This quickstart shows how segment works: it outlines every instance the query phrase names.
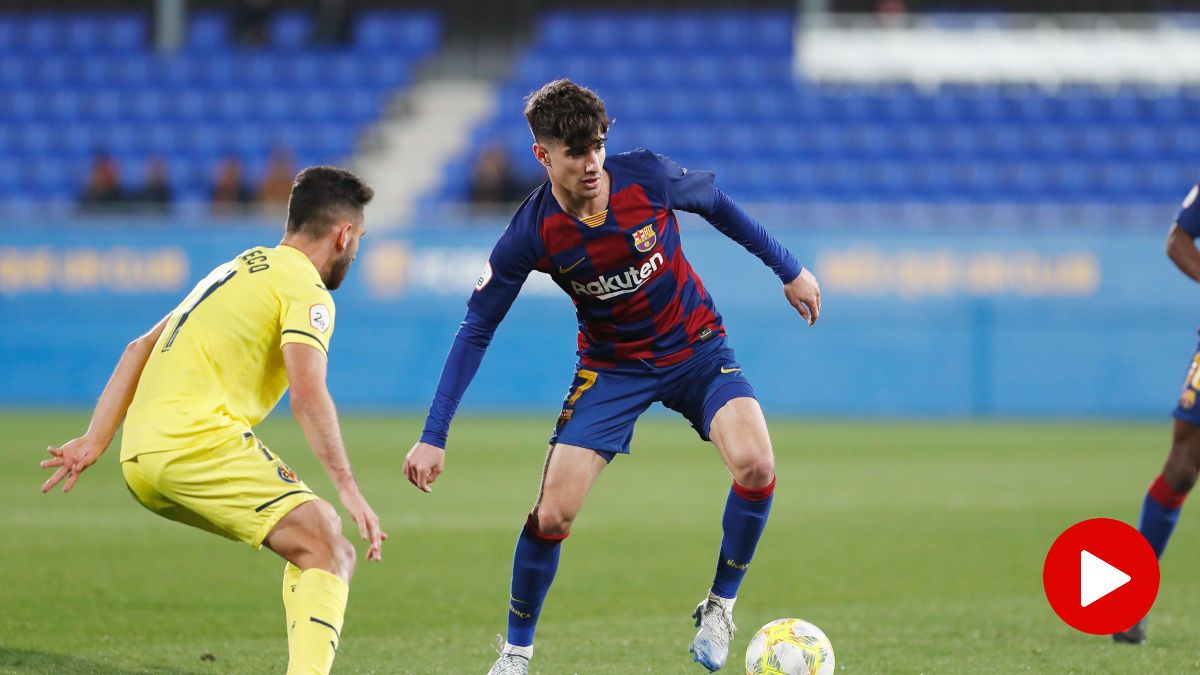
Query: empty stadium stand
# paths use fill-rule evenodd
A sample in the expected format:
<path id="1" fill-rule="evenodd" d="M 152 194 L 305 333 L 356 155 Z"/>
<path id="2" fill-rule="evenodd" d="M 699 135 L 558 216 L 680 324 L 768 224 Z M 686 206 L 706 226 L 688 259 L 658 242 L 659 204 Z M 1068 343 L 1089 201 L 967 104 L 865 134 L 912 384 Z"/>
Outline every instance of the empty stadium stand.
<path id="1" fill-rule="evenodd" d="M 174 194 L 185 205 L 206 201 L 216 164 L 225 157 L 241 158 L 248 181 L 256 181 L 275 147 L 290 149 L 298 166 L 341 161 L 352 154 L 358 135 L 381 115 L 390 96 L 410 83 L 414 66 L 438 47 L 441 29 L 437 14 L 426 11 L 367 11 L 356 16 L 351 43 L 334 47 L 310 45 L 313 18 L 307 13 L 288 10 L 272 16 L 267 45 L 245 49 L 232 41 L 229 15 L 218 12 L 198 12 L 189 16 L 186 48 L 166 55 L 150 49 L 148 14 L 135 12 L 47 13 L 0 13 L 0 204 L 70 203 L 79 195 L 94 154 L 111 153 L 121 165 L 123 183 L 133 190 L 140 186 L 148 158 L 159 155 L 167 160 Z"/>
<path id="2" fill-rule="evenodd" d="M 511 78 L 500 85 L 498 114 L 475 130 L 470 152 L 449 164 L 442 187 L 427 199 L 432 204 L 465 198 L 470 170 L 482 146 L 497 142 L 508 150 L 518 168 L 533 178 L 539 172 L 529 153 L 530 138 L 521 114 L 524 96 L 548 80 L 566 76 L 595 89 L 606 101 L 613 124 L 610 152 L 644 145 L 691 168 L 716 170 L 719 185 L 739 199 L 768 202 L 938 202 L 1141 204 L 1175 202 L 1194 180 L 1200 140 L 1193 124 L 1200 113 L 1200 90 L 1184 87 L 1069 85 L 1051 91 L 1032 85 L 947 84 L 928 91 L 913 86 L 796 82 L 792 75 L 794 14 L 780 11 L 676 11 L 616 12 L 568 11 L 545 14 Z"/>

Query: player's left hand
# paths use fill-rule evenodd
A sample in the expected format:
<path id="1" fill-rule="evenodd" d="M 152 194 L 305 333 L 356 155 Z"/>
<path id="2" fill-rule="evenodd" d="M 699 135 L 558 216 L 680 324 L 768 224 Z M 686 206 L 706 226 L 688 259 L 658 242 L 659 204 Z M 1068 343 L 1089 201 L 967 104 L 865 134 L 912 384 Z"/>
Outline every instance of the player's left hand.
<path id="1" fill-rule="evenodd" d="M 807 268 L 801 270 L 800 274 L 790 282 L 784 285 L 784 293 L 788 301 L 811 326 L 816 322 L 820 314 L 821 299 L 819 285 L 816 278 Z"/>
<path id="2" fill-rule="evenodd" d="M 359 490 L 355 486 L 354 489 L 339 491 L 339 497 L 343 507 L 355 523 L 363 540 L 369 542 L 367 557 L 368 561 L 380 561 L 382 543 L 387 540 L 388 534 L 382 530 L 377 514 L 369 505 Z"/>
<path id="3" fill-rule="evenodd" d="M 445 458 L 445 450 L 427 443 L 417 442 L 406 456 L 403 468 L 404 474 L 413 485 L 424 492 L 429 493 L 433 491 L 430 486 L 443 471 Z"/>
<path id="4" fill-rule="evenodd" d="M 66 482 L 63 488 L 64 493 L 68 492 L 73 488 L 81 473 L 93 464 L 105 450 L 104 446 L 84 436 L 67 442 L 60 447 L 48 446 L 47 450 L 53 457 L 40 463 L 41 468 L 59 468 L 41 487 L 42 493 L 47 493 L 65 478 Z"/>

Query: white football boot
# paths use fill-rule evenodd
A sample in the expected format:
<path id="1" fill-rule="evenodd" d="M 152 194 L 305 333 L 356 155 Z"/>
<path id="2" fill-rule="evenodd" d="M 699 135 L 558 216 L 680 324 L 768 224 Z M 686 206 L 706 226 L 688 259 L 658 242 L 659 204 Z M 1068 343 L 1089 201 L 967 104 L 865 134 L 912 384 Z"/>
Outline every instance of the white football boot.
<path id="1" fill-rule="evenodd" d="M 508 644 L 501 635 L 497 635 L 495 648 L 499 656 L 489 671 L 487 675 L 527 675 L 529 671 L 529 664 L 532 654 L 532 647 L 522 647 Z"/>
<path id="2" fill-rule="evenodd" d="M 735 599 L 721 598 L 710 593 L 705 600 L 700 603 L 692 615 L 699 630 L 694 639 L 690 651 L 695 661 L 711 672 L 719 670 L 725 665 L 731 640 L 736 629 L 732 619 L 732 613 Z"/>

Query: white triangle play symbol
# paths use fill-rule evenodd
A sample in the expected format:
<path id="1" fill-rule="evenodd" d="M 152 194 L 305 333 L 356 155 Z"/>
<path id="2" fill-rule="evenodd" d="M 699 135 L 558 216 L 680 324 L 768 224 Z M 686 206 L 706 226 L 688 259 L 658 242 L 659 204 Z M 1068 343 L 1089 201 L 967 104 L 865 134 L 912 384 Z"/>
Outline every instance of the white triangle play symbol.
<path id="1" fill-rule="evenodd" d="M 1085 550 L 1081 550 L 1080 557 L 1080 601 L 1081 607 L 1086 607 L 1131 581 L 1131 577 L 1115 567 Z"/>

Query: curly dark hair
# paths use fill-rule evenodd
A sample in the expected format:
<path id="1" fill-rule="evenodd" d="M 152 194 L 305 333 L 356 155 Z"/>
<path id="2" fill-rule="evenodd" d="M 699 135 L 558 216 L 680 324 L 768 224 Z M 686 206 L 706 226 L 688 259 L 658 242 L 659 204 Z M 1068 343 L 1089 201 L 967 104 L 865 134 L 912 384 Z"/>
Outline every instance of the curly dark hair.
<path id="1" fill-rule="evenodd" d="M 310 235 L 321 236 L 330 227 L 347 219 L 356 220 L 361 218 L 363 208 L 374 197 L 374 190 L 368 186 L 356 175 L 346 170 L 328 166 L 307 167 L 299 172 L 293 185 L 288 204 L 287 232 L 306 231 Z"/>
<path id="2" fill-rule="evenodd" d="M 593 91 L 566 79 L 559 79 L 548 83 L 526 97 L 524 113 L 532 133 L 540 144 L 551 140 L 564 143 L 570 151 L 582 151 L 604 141 L 610 122 L 603 102 Z"/>

